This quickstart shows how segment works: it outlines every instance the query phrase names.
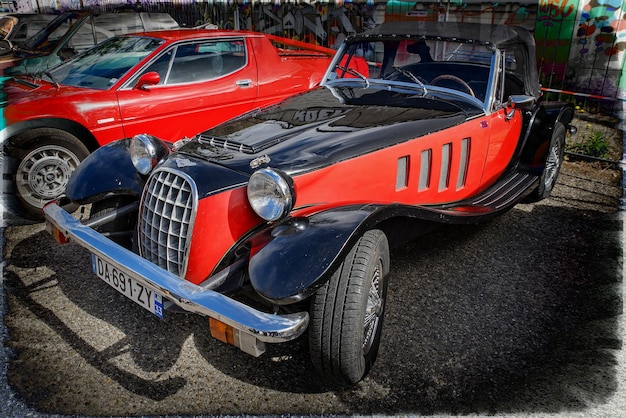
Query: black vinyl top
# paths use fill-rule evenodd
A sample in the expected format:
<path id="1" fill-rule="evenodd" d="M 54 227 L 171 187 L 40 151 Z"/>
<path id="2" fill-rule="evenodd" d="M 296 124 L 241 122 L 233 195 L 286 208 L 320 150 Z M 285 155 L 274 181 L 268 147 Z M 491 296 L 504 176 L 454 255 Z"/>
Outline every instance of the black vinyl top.
<path id="1" fill-rule="evenodd" d="M 522 27 L 517 26 L 454 22 L 414 21 L 398 21 L 396 22 L 386 22 L 372 29 L 349 37 L 346 42 L 370 39 L 374 37 L 389 37 L 394 36 L 444 40 L 462 42 L 471 42 L 502 48 L 513 44 L 524 45 L 527 51 L 528 68 L 533 70 L 527 74 L 530 85 L 529 87 L 535 97 L 539 97 L 539 86 L 537 70 L 534 34 Z"/>

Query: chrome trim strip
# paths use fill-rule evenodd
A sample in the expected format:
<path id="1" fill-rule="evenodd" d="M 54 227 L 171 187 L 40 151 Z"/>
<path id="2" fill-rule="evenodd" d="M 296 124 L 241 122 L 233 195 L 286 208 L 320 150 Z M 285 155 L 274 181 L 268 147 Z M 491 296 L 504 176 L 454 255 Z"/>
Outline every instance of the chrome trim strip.
<path id="1" fill-rule="evenodd" d="M 467 170 L 470 161 L 469 156 L 469 152 L 470 138 L 466 137 L 461 140 L 460 165 L 458 174 L 457 179 L 456 190 L 460 190 L 465 185 Z"/>
<path id="2" fill-rule="evenodd" d="M 441 163 L 439 176 L 439 180 L 438 191 L 440 192 L 444 190 L 448 189 L 450 176 L 451 167 L 450 165 L 452 149 L 452 143 L 443 144 L 441 151 Z"/>
<path id="3" fill-rule="evenodd" d="M 308 311 L 283 315 L 270 314 L 259 311 L 219 293 L 190 283 L 148 261 L 108 239 L 92 229 L 82 224 L 54 202 L 44 207 L 44 213 L 46 220 L 54 225 L 67 237 L 121 270 L 131 275 L 145 286 L 159 293 L 186 311 L 212 317 L 254 337 L 264 342 L 277 343 L 295 339 L 305 331 L 309 322 Z"/>

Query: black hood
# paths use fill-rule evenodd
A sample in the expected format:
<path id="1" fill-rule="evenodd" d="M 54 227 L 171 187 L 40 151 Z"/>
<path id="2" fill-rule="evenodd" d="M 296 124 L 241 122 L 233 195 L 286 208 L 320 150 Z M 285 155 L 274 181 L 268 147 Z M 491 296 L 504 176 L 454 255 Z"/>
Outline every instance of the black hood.
<path id="1" fill-rule="evenodd" d="M 251 173 L 258 166 L 263 164 L 294 174 L 318 168 L 384 148 L 457 125 L 480 113 L 480 109 L 465 109 L 452 102 L 424 98 L 417 91 L 413 94 L 382 90 L 321 87 L 315 90 L 292 98 L 274 107 L 239 118 L 198 135 L 197 139 L 185 145 L 180 151 L 227 166 L 238 171 Z"/>

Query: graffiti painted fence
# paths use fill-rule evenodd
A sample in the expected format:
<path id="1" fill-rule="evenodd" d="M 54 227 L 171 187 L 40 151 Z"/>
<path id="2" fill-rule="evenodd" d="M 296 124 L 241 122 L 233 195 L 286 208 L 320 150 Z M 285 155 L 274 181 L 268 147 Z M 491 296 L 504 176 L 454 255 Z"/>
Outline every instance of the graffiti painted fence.
<path id="1" fill-rule="evenodd" d="M 626 108 L 626 75 L 623 68 L 626 58 L 626 0 L 524 0 L 489 2 L 478 0 L 420 1 L 388 0 L 349 1 L 341 0 L 319 2 L 303 1 L 235 1 L 213 0 L 209 1 L 177 0 L 173 1 L 139 0 L 126 3 L 116 0 L 55 0 L 46 5 L 39 0 L 19 0 L 14 3 L 18 9 L 41 11 L 86 7 L 102 11 L 108 11 L 125 7 L 140 8 L 146 11 L 168 12 L 181 23 L 190 26 L 211 22 L 222 28 L 247 29 L 280 35 L 332 47 L 337 45 L 347 35 L 362 31 L 384 21 L 407 20 L 428 20 L 454 22 L 494 23 L 524 26 L 533 32 L 536 40 L 541 82 L 547 94 L 569 97 L 584 107 L 610 113 L 623 121 Z"/>

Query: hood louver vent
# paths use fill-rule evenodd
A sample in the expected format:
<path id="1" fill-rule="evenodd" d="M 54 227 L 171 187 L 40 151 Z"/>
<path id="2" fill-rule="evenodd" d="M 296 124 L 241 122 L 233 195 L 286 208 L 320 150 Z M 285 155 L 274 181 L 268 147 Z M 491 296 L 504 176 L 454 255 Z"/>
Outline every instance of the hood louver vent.
<path id="1" fill-rule="evenodd" d="M 247 154 L 252 154 L 256 153 L 256 149 L 248 145 L 236 142 L 221 138 L 213 137 L 208 137 L 199 135 L 198 140 L 202 143 L 209 144 L 209 145 L 229 150 L 236 151 Z"/>

